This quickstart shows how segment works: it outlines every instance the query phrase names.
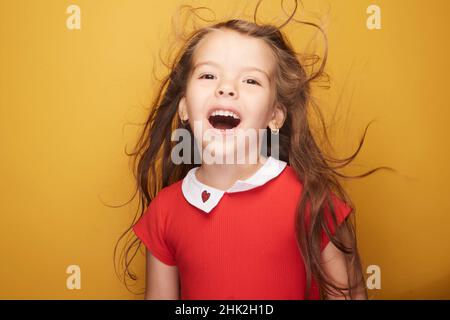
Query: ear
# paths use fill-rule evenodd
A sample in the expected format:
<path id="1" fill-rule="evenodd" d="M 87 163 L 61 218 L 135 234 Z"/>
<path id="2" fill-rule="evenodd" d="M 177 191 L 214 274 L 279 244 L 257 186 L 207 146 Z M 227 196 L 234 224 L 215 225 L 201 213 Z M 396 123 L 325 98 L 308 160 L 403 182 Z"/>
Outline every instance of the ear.
<path id="1" fill-rule="evenodd" d="M 286 118 L 286 111 L 285 107 L 279 104 L 276 104 L 272 113 L 272 116 L 270 122 L 269 120 L 269 125 L 270 129 L 280 129 L 283 125 Z"/>
<path id="2" fill-rule="evenodd" d="M 178 108 L 178 112 L 180 119 L 184 121 L 188 120 L 188 116 L 187 111 L 186 100 L 183 96 L 179 103 Z"/>

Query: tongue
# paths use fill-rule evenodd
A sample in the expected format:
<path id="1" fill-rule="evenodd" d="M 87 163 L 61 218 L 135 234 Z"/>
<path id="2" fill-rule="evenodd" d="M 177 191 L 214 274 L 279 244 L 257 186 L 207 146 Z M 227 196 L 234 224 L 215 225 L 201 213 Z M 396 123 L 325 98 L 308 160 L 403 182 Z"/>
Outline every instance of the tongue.
<path id="1" fill-rule="evenodd" d="M 232 129 L 233 127 L 230 123 L 222 122 L 218 122 L 214 124 L 214 127 L 217 129 L 222 129 L 220 130 L 228 129 Z"/>

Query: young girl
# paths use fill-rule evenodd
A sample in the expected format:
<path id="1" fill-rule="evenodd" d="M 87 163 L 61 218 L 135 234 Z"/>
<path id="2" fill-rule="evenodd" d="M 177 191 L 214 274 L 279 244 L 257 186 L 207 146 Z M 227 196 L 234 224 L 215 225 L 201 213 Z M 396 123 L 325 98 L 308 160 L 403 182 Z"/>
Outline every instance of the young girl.
<path id="1" fill-rule="evenodd" d="M 126 250 L 128 254 L 133 245 L 143 243 L 147 250 L 146 299 L 363 299 L 367 296 L 353 227 L 349 216 L 354 210 L 335 176 L 345 177 L 334 170 L 347 164 L 356 156 L 342 160 L 326 157 L 316 144 L 309 126 L 310 82 L 323 74 L 323 64 L 317 73 L 309 77 L 284 35 L 274 26 L 257 24 L 241 20 L 230 20 L 197 31 L 190 37 L 160 90 L 135 154 L 138 160 L 137 179 L 143 207 L 141 217 L 131 226 L 138 239 Z M 174 162 L 172 134 L 175 129 L 183 129 L 191 133 L 200 149 L 209 146 L 204 134 L 209 130 L 219 137 L 237 136 L 237 129 L 265 130 L 272 138 L 279 141 L 279 155 L 263 156 L 259 140 L 257 161 L 226 163 L 200 161 Z M 226 144 L 217 139 L 213 144 L 217 155 L 234 155 L 238 145 Z M 195 158 L 193 148 L 188 155 L 191 160 Z M 344 163 L 331 166 L 327 162 Z M 130 262 L 126 257 L 126 273 Z"/>

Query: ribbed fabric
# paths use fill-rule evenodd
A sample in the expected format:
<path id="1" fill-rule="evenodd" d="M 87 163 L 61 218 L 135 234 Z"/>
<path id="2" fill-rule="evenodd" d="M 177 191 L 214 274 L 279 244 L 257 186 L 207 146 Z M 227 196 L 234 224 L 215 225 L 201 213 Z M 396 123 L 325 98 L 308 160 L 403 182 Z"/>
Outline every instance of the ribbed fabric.
<path id="1" fill-rule="evenodd" d="M 181 190 L 181 180 L 161 190 L 152 202 L 133 229 L 136 234 L 154 256 L 167 265 L 177 265 L 181 283 L 181 299 L 229 299 L 233 300 L 252 299 L 296 300 L 305 298 L 305 267 L 295 239 L 295 210 L 303 187 L 291 167 L 287 166 L 279 176 L 259 187 L 246 191 L 234 193 L 225 193 L 219 203 L 210 213 L 206 213 L 186 202 Z M 335 197 L 335 204 L 339 224 L 352 210 Z M 319 293 L 315 286 L 310 299 L 319 299 Z M 324 237 L 324 245 L 329 240 Z"/>

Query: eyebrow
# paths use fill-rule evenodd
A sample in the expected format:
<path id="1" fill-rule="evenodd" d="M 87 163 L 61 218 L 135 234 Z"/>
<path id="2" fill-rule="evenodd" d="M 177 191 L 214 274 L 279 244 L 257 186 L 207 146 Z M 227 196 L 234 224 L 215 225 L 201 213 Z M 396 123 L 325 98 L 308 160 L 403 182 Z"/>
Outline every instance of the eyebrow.
<path id="1" fill-rule="evenodd" d="M 252 70 L 257 71 L 264 74 L 270 82 L 270 77 L 267 72 L 257 67 L 251 66 L 246 67 L 242 68 L 243 71 L 247 71 Z M 194 70 L 203 65 L 208 65 L 206 64 L 212 65 L 218 67 L 220 67 L 221 66 L 217 63 L 213 61 L 203 61 L 205 62 L 200 62 L 195 65 L 193 69 Z"/>

